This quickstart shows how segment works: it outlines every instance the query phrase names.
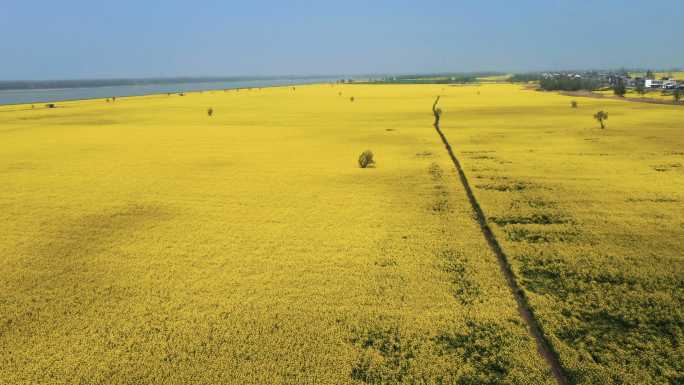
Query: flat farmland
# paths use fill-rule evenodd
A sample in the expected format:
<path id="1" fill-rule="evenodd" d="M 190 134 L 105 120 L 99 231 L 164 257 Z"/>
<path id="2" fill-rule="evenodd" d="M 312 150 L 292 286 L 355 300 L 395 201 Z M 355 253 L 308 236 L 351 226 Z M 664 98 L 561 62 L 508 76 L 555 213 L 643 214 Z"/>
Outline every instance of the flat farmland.
<path id="1" fill-rule="evenodd" d="M 26 105 L 0 107 L 0 384 L 142 383 L 329 384 L 664 384 L 684 382 L 684 110 L 681 106 L 564 96 L 503 85 L 320 85 L 206 92 L 56 103 L 58 108 Z M 441 130 L 458 160 L 484 218 L 479 218 L 440 136 L 433 127 L 432 104 L 440 94 Z M 375 167 L 360 169 L 356 160 L 365 149 L 375 153 Z M 491 229 L 503 256 L 497 255 L 483 235 L 483 224 Z M 604 130 L 592 117 L 599 109 L 609 113 Z M 526 320 L 514 293 L 533 316 Z M 550 369 L 555 361 L 563 368 L 560 377 Z M 510 265 L 512 285 L 507 282 L 506 267 Z M 529 325 L 541 327 L 540 338 Z"/>
<path id="2" fill-rule="evenodd" d="M 548 93 L 521 90 L 514 86 L 498 85 L 475 90 L 460 88 L 458 93 L 443 99 L 442 129 L 456 150 L 481 205 L 548 339 L 559 355 L 569 381 L 578 384 L 674 384 L 684 382 L 684 194 L 684 111 L 683 107 L 565 96 Z M 603 130 L 591 116 L 600 109 L 606 111 L 609 117 Z M 578 101 L 578 108 L 570 108 L 571 99 Z"/>
<path id="3" fill-rule="evenodd" d="M 483 237 L 441 141 L 432 127 L 431 102 L 443 88 L 435 86 L 316 86 L 194 93 L 57 103 L 57 108 L 6 106 L 0 108 L 0 333 L 0 384 L 144 383 L 327 384 L 461 383 L 553 383 L 553 378 L 517 310 L 515 300 Z M 376 168 L 359 169 L 356 158 L 367 148 L 375 152 Z"/>

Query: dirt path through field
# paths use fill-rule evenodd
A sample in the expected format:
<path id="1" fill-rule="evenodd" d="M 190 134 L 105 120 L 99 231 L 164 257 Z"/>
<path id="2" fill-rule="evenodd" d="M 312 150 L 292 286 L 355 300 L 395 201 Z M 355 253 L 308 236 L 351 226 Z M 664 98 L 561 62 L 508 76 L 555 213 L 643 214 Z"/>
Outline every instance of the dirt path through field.
<path id="1" fill-rule="evenodd" d="M 563 372 L 557 355 L 552 349 L 541 331 L 541 327 L 533 315 L 530 309 L 526 298 L 515 277 L 507 257 L 488 224 L 483 211 L 473 192 L 469 182 L 461 165 L 446 137 L 439 126 L 438 119 L 434 126 L 442 141 L 458 172 L 460 179 L 479 224 L 482 232 L 489 246 L 496 256 L 502 272 L 517 302 L 519 314 L 528 326 L 528 330 L 535 340 L 539 354 L 543 357 L 550 367 L 556 380 L 559 385 L 566 385 L 568 382 Z"/>

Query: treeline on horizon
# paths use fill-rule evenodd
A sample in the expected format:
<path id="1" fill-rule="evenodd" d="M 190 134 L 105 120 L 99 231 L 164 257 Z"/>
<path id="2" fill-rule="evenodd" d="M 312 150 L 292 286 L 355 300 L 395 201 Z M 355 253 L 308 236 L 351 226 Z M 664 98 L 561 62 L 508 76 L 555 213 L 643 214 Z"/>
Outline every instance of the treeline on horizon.
<path id="1" fill-rule="evenodd" d="M 477 81 L 477 77 L 465 76 L 457 76 L 459 77 L 439 78 L 431 78 L 409 77 L 395 77 L 378 80 L 374 80 L 373 83 L 382 83 L 393 84 L 397 83 L 404 84 L 459 84 L 472 83 Z"/>
<path id="2" fill-rule="evenodd" d="M 508 78 L 508 81 L 513 82 L 527 82 L 540 81 L 544 78 L 543 77 L 541 73 L 524 73 L 520 74 L 514 74 Z"/>
<path id="3" fill-rule="evenodd" d="M 511 82 L 538 82 L 541 89 L 549 91 L 556 90 L 563 91 L 596 90 L 605 85 L 597 77 L 585 77 L 579 78 L 572 76 L 565 76 L 545 77 L 540 73 L 528 73 L 526 74 L 513 74 L 508 80 Z"/>
<path id="4" fill-rule="evenodd" d="M 539 84 L 542 89 L 549 91 L 553 90 L 568 91 L 577 91 L 581 90 L 594 91 L 606 85 L 597 78 L 578 78 L 567 76 L 561 76 L 557 77 L 544 78 L 539 81 Z"/>
<path id="5" fill-rule="evenodd" d="M 241 76 L 239 77 L 178 77 L 170 78 L 112 79 L 93 79 L 71 80 L 44 80 L 32 81 L 28 80 L 6 81 L 0 81 L 0 90 L 50 89 L 73 88 L 86 88 L 116 86 L 136 86 L 159 85 L 190 83 L 207 83 L 224 82 L 247 81 L 280 80 L 278 79 L 301 79 L 318 78 L 315 76 L 281 76 L 247 77 Z"/>
<path id="6" fill-rule="evenodd" d="M 497 72 L 480 72 L 476 73 L 447 73 L 425 74 L 410 74 L 387 76 L 383 78 L 371 80 L 374 83 L 383 83 L 394 84 L 398 83 L 403 84 L 463 84 L 476 82 L 483 77 L 503 75 L 503 73 Z"/>

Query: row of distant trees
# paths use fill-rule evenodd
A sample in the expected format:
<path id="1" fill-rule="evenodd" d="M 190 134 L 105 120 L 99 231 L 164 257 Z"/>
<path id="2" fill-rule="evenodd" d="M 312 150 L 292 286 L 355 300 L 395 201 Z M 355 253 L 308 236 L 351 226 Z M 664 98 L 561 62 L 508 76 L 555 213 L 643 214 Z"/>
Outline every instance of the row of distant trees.
<path id="1" fill-rule="evenodd" d="M 595 90 L 599 88 L 603 85 L 598 79 L 588 78 L 578 78 L 570 76 L 561 76 L 557 77 L 542 78 L 539 82 L 541 88 L 545 90 L 577 91 L 582 90 Z"/>
<path id="2" fill-rule="evenodd" d="M 525 73 L 521 74 L 515 74 L 511 76 L 507 79 L 511 82 L 521 82 L 521 83 L 537 81 L 541 81 L 543 78 L 542 74 L 536 73 Z"/>
<path id="3" fill-rule="evenodd" d="M 386 77 L 380 80 L 372 81 L 375 83 L 392 83 L 415 84 L 459 84 L 472 83 L 477 81 L 477 76 L 471 75 L 453 75 L 445 76 L 423 75 L 418 76 L 416 75 L 405 75 L 401 76 Z"/>
<path id="4" fill-rule="evenodd" d="M 602 83 L 598 79 L 585 77 L 579 78 L 572 76 L 568 76 L 564 75 L 552 77 L 545 77 L 541 74 L 533 73 L 527 74 L 518 74 L 512 75 L 508 80 L 512 82 L 539 82 L 540 87 L 544 90 L 551 91 L 568 91 L 591 90 L 595 90 L 601 87 Z"/>

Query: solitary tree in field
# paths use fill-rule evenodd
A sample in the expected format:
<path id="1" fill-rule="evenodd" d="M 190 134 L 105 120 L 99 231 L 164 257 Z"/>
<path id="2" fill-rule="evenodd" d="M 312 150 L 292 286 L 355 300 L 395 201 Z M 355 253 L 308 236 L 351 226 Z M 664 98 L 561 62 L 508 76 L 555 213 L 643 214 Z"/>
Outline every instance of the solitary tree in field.
<path id="1" fill-rule="evenodd" d="M 442 111 L 437 105 L 440 99 L 440 96 L 438 96 L 433 104 L 432 109 L 434 117 L 434 124 L 433 122 L 434 127 L 439 128 L 439 124 L 442 112 Z"/>
<path id="2" fill-rule="evenodd" d="M 594 114 L 594 118 L 600 123 L 601 127 L 601 129 L 604 129 L 605 128 L 604 121 L 608 119 L 608 114 L 604 111 L 602 110 Z"/>
<path id="3" fill-rule="evenodd" d="M 673 92 L 673 99 L 675 103 L 679 103 L 679 102 L 681 98 L 681 88 L 675 88 Z"/>
<path id="4" fill-rule="evenodd" d="M 626 93 L 626 87 L 622 78 L 618 78 L 618 79 L 615 84 L 613 90 L 615 95 L 616 95 L 623 98 Z"/>
<path id="5" fill-rule="evenodd" d="M 362 168 L 366 168 L 375 164 L 374 158 L 374 154 L 369 150 L 365 150 L 359 157 L 358 162 L 360 167 Z"/>
<path id="6" fill-rule="evenodd" d="M 207 111 L 208 116 L 211 117 L 213 114 L 213 108 L 210 107 Z"/>
<path id="7" fill-rule="evenodd" d="M 350 97 L 350 101 L 353 102 L 355 101 L 355 99 L 352 95 L 352 97 Z"/>
<path id="8" fill-rule="evenodd" d="M 574 100 L 572 100 L 571 103 L 571 107 L 574 108 L 578 108 L 578 102 Z"/>
<path id="9" fill-rule="evenodd" d="M 636 83 L 635 87 L 635 91 L 641 96 L 643 96 L 645 93 L 645 84 L 642 82 L 640 81 Z"/>

